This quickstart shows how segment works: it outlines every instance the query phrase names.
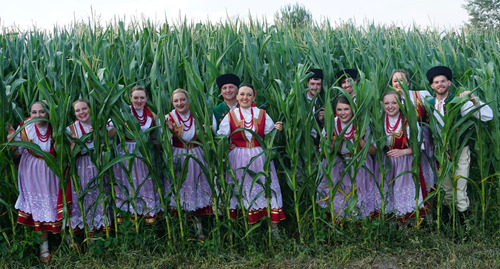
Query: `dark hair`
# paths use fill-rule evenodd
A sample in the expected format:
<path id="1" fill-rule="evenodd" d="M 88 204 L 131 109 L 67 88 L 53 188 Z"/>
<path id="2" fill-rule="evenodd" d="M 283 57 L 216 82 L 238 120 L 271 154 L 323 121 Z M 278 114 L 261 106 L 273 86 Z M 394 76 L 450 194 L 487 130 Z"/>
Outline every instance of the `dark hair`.
<path id="1" fill-rule="evenodd" d="M 251 84 L 243 84 L 239 86 L 238 91 L 239 93 L 239 90 L 243 87 L 248 87 L 252 89 L 254 96 L 256 96 L 256 90 L 255 90 L 253 85 Z"/>
<path id="2" fill-rule="evenodd" d="M 77 103 L 81 102 L 86 103 L 89 108 L 90 108 L 90 104 L 89 100 L 85 99 L 79 99 L 77 100 L 72 103 L 73 110 L 74 112 L 74 107 Z"/>
<path id="3" fill-rule="evenodd" d="M 392 82 L 393 78 L 396 73 L 401 73 L 403 74 L 405 78 L 407 83 L 409 84 L 411 82 L 409 72 L 405 70 L 401 69 L 394 69 L 390 77 L 389 85 L 393 86 L 392 85 Z"/>
<path id="4" fill-rule="evenodd" d="M 50 112 L 47 104 L 44 100 L 41 100 L 33 102 L 31 106 L 30 105 L 30 110 L 28 111 L 31 111 L 32 107 L 36 104 L 40 104 L 45 112 L 49 115 L 50 118 Z"/>
<path id="5" fill-rule="evenodd" d="M 335 106 L 336 107 L 339 103 L 342 104 L 346 104 L 350 106 L 352 105 L 349 102 L 349 101 L 346 96 L 342 95 L 340 95 L 337 100 Z"/>
<path id="6" fill-rule="evenodd" d="M 135 86 L 130 90 L 129 97 L 131 97 L 133 92 L 136 91 L 144 91 L 146 94 L 147 97 L 147 92 L 145 88 L 144 87 L 140 85 L 137 85 Z"/>
<path id="7" fill-rule="evenodd" d="M 384 99 L 387 96 L 393 94 L 391 95 L 396 95 L 398 100 L 400 101 L 398 102 L 402 102 L 402 97 L 400 93 L 396 91 L 392 90 L 390 90 L 386 92 L 383 96 Z"/>
<path id="8" fill-rule="evenodd" d="M 48 113 L 49 112 L 48 110 L 48 106 L 46 102 L 42 100 L 37 101 L 33 102 L 31 106 L 30 107 L 30 111 L 32 107 L 36 104 L 40 104 L 44 110 Z"/>

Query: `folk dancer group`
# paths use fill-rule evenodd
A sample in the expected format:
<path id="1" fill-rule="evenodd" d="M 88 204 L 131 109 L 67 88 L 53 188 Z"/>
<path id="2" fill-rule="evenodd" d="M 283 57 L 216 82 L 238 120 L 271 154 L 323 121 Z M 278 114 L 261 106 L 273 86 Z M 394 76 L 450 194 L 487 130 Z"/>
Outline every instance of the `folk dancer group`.
<path id="1" fill-rule="evenodd" d="M 346 216 L 346 206 L 354 187 L 357 197 L 355 218 L 367 218 L 380 210 L 381 199 L 385 199 L 386 209 L 400 217 L 402 221 L 408 219 L 415 210 L 425 210 L 428 205 L 422 202 L 435 185 L 433 173 L 433 149 L 429 127 L 424 123 L 432 112 L 438 120 L 438 128 L 442 128 L 446 112 L 446 105 L 455 97 L 450 92 L 452 73 L 448 67 L 436 66 L 427 71 L 427 79 L 436 96 L 432 97 L 427 91 L 410 91 L 409 98 L 415 108 L 419 122 L 418 138 L 411 137 L 407 120 L 401 112 L 399 104 L 404 102 L 403 89 L 410 87 L 410 76 L 405 70 L 395 70 L 391 76 L 392 90 L 385 93 L 382 98 L 386 144 L 384 148 L 384 157 L 391 166 L 382 193 L 378 189 L 381 180 L 375 177 L 378 165 L 373 157 L 377 151 L 368 126 L 359 142 L 360 147 L 369 147 L 364 167 L 356 172 L 356 180 L 351 180 L 350 173 L 343 173 L 345 161 L 352 157 L 351 147 L 346 144 L 354 142 L 356 131 L 352 125 L 353 112 L 352 105 L 346 96 L 337 97 L 335 104 L 334 134 L 312 130 L 311 135 L 317 139 L 340 140 L 341 145 L 331 174 L 331 181 L 324 178 L 317 187 L 319 206 L 326 207 L 332 202 L 335 216 Z M 224 100 L 213 109 L 213 129 L 217 134 L 229 137 L 229 163 L 235 177 L 226 176 L 226 182 L 234 184 L 234 195 L 230 202 L 231 217 L 235 218 L 238 210 L 243 205 L 249 224 L 254 224 L 270 213 L 273 231 L 277 231 L 279 222 L 285 219 L 281 191 L 274 163 L 270 163 L 270 198 L 262 194 L 266 177 L 262 176 L 257 183 L 244 171 L 247 166 L 256 173 L 264 171 L 265 157 L 261 146 L 250 130 L 262 138 L 274 129 L 282 131 L 283 122 L 274 122 L 264 109 L 258 108 L 254 103 L 257 92 L 251 84 L 241 84 L 240 78 L 234 74 L 223 74 L 215 80 Z M 58 178 L 46 164 L 43 157 L 28 148 L 10 146 L 15 155 L 21 156 L 18 175 L 19 195 L 14 208 L 19 209 L 18 222 L 25 225 L 34 226 L 36 231 L 41 231 L 43 242 L 40 247 L 40 260 L 47 263 L 51 258 L 48 243 L 48 233 L 60 233 L 62 226 L 62 201 Z M 186 154 L 193 154 L 204 164 L 202 150 L 196 140 L 196 122 L 190 111 L 189 94 L 186 90 L 178 89 L 171 94 L 171 101 L 174 109 L 164 117 L 165 124 L 173 133 L 171 142 L 176 161 L 181 165 L 187 165 L 188 173 L 180 189 L 179 200 L 172 198 L 169 204 L 174 207 L 179 201 L 183 210 L 193 213 L 196 232 L 200 239 L 204 238 L 199 217 L 212 213 L 212 194 L 207 179 L 198 162 L 191 159 L 184 163 Z M 114 166 L 116 200 L 115 205 L 123 212 L 129 212 L 145 218 L 146 222 L 152 223 L 156 215 L 163 210 L 159 201 L 159 195 L 145 163 L 135 158 L 130 171 L 126 171 L 127 163 Z M 78 186 L 71 185 L 73 202 L 84 193 L 82 209 L 75 201 L 71 205 L 70 225 L 74 229 L 82 229 L 85 223 L 94 231 L 104 228 L 110 223 L 102 203 L 95 201 L 100 197 L 93 178 L 97 177 L 97 171 L 88 154 L 94 147 L 92 138 L 86 137 L 85 146 L 81 149 L 76 160 L 76 169 L 79 177 Z M 52 128 L 47 120 L 25 123 L 31 118 L 49 118 L 46 104 L 39 100 L 31 106 L 30 117 L 18 126 L 22 129 L 18 133 L 9 125 L 8 140 L 35 142 L 44 152 L 55 154 Z M 147 90 L 141 86 L 136 86 L 130 90 L 130 113 L 135 117 L 144 132 L 160 123 L 158 118 L 147 106 Z M 468 209 L 467 180 L 470 164 L 470 150 L 466 145 L 458 156 L 449 156 L 458 160 L 456 191 L 456 206 L 459 212 L 464 212 Z M 76 140 L 93 131 L 90 114 L 90 102 L 80 99 L 72 103 L 76 119 L 67 129 L 74 149 Z M 323 74 L 322 69 L 310 69 L 311 76 L 307 82 L 307 99 L 314 103 L 316 119 L 322 128 L 324 120 L 323 101 L 321 97 Z M 476 118 L 485 121 L 492 120 L 492 110 L 469 91 L 463 91 L 458 97 L 468 99 L 461 108 L 461 117 L 472 112 Z M 355 85 L 359 76 L 356 69 L 345 69 L 334 74 L 340 86 L 356 104 Z M 418 139 L 423 144 L 420 168 L 420 184 L 415 184 L 410 173 L 413 154 L 408 139 Z M 442 184 L 448 204 L 452 202 L 454 187 L 449 177 Z M 126 137 L 125 148 L 120 148 L 118 154 L 132 153 L 137 145 L 133 137 Z M 327 192 L 329 182 L 338 185 L 337 191 L 331 198 Z M 116 131 L 112 121 L 108 125 L 108 135 L 114 138 Z M 430 103 L 431 111 L 425 111 L 424 102 Z M 81 211 L 92 212 L 85 218 Z M 165 189 L 170 184 L 165 181 Z M 453 148 L 459 145 L 446 145 Z"/>

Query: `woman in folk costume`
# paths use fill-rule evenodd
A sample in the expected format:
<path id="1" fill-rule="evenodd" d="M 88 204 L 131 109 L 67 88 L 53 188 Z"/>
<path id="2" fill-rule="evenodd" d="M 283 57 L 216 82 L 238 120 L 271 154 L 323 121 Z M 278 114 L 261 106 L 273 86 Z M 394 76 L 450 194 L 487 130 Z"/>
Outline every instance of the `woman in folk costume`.
<path id="1" fill-rule="evenodd" d="M 398 92 L 390 91 L 383 96 L 383 105 L 385 113 L 384 128 L 387 141 L 385 149 L 390 167 L 389 173 L 387 175 L 387 180 L 393 183 L 389 185 L 389 199 L 388 203 L 391 211 L 400 217 L 400 221 L 403 223 L 411 217 L 415 210 L 423 207 L 422 198 L 422 192 L 418 191 L 418 207 L 416 199 L 416 188 L 420 188 L 419 182 L 415 183 L 411 173 L 412 169 L 413 155 L 412 149 L 409 146 L 409 129 L 407 121 L 401 112 L 398 102 L 402 102 L 401 96 Z"/>
<path id="2" fill-rule="evenodd" d="M 354 142 L 356 131 L 351 121 L 354 115 L 350 104 L 348 100 L 345 96 L 340 96 L 337 101 L 335 111 L 337 116 L 334 119 L 334 132 L 331 137 L 332 141 L 332 148 L 335 140 L 340 139 L 342 140 L 340 148 L 335 159 L 331 177 L 334 188 L 338 184 L 340 184 L 337 191 L 333 196 L 334 217 L 341 216 L 351 216 L 355 218 L 366 218 L 374 211 L 376 202 L 374 198 L 377 192 L 375 182 L 372 178 L 369 171 L 373 171 L 373 160 L 372 155 L 376 153 L 376 147 L 370 144 L 364 167 L 357 172 L 355 183 L 356 192 L 358 199 L 356 206 L 358 212 L 344 212 L 352 195 L 352 185 L 351 180 L 352 170 L 347 172 L 343 178 L 341 177 L 345 167 L 345 162 L 352 158 L 352 153 L 347 144 L 353 144 Z M 328 198 L 330 196 L 329 191 L 330 187 L 327 179 L 323 178 L 317 189 L 320 207 L 329 208 L 328 203 L 333 200 Z M 368 127 L 363 138 L 359 141 L 359 148 L 365 147 L 366 143 L 365 137 L 369 137 L 371 131 Z M 328 138 L 325 129 L 322 136 Z M 338 136 L 344 131 L 342 138 Z M 326 166 L 326 159 L 323 164 Z M 340 179 L 342 183 L 338 183 Z"/>
<path id="3" fill-rule="evenodd" d="M 434 167 L 432 157 L 434 156 L 431 133 L 429 127 L 423 124 L 420 124 L 420 135 L 418 139 L 424 144 L 421 156 L 420 171 L 419 170 L 420 182 L 420 186 L 423 199 L 427 197 L 428 193 L 431 192 L 434 187 L 435 183 Z M 426 99 L 432 97 L 428 91 L 409 91 L 410 100 L 415 107 L 417 119 L 420 123 L 424 121 L 425 113 L 424 103 Z M 406 89 L 409 89 L 410 83 L 410 77 L 407 71 L 400 69 L 393 70 L 391 77 L 391 87 L 395 90 L 404 98 L 403 93 L 403 85 L 406 85 Z M 430 210 L 432 206 L 429 202 L 426 202 L 426 206 L 427 210 Z"/>
<path id="4" fill-rule="evenodd" d="M 199 160 L 206 166 L 203 156 L 203 150 L 199 145 L 193 142 L 199 141 L 196 135 L 196 123 L 190 111 L 190 106 L 188 92 L 183 89 L 176 89 L 172 94 L 171 98 L 174 109 L 170 113 L 166 115 L 166 124 L 173 132 L 172 142 L 174 162 L 179 164 L 181 171 L 186 157 L 182 155 L 192 155 Z M 192 212 L 197 216 L 212 214 L 212 203 L 211 190 L 207 180 L 200 166 L 192 157 L 187 162 L 188 172 L 180 190 L 180 199 L 181 207 L 186 211 Z M 196 217 L 194 217 L 196 233 L 199 239 L 203 240 L 205 237 L 202 232 L 201 221 Z M 172 198 L 172 205 L 176 204 Z"/>
<path id="5" fill-rule="evenodd" d="M 274 129 L 281 131 L 283 126 L 282 122 L 276 122 L 275 124 L 265 110 L 252 106 L 256 96 L 256 92 L 251 84 L 244 84 L 238 89 L 237 98 L 240 107 L 233 110 L 225 116 L 219 127 L 218 134 L 228 136 L 230 135 L 231 142 L 237 147 L 229 152 L 229 161 L 235 175 L 236 182 L 235 191 L 235 195 L 240 195 L 244 206 L 248 213 L 248 223 L 251 224 L 255 223 L 265 216 L 267 216 L 267 198 L 264 194 L 265 176 L 261 177 L 254 183 L 249 173 L 243 174 L 244 169 L 248 164 L 248 169 L 256 173 L 263 172 L 265 160 L 265 156 L 262 154 L 263 150 L 259 143 L 249 131 L 243 130 L 233 133 L 237 128 L 243 128 L 252 130 L 262 138 Z M 271 217 L 272 227 L 273 231 L 277 231 L 279 221 L 286 219 L 282 208 L 282 199 L 280 187 L 273 161 L 271 162 L 270 183 L 271 192 L 270 197 Z M 231 200 L 230 207 L 232 211 L 233 217 L 236 217 L 236 209 L 240 207 L 237 198 L 233 196 Z M 237 193 L 241 186 L 242 193 Z M 228 177 L 228 182 L 231 183 L 232 179 Z M 259 155 L 255 160 L 251 159 Z"/>
<path id="6" fill-rule="evenodd" d="M 49 251 L 48 238 L 49 233 L 57 234 L 61 231 L 62 220 L 58 214 L 58 208 L 62 209 L 60 199 L 58 202 L 58 196 L 60 195 L 59 180 L 55 174 L 47 165 L 43 157 L 29 149 L 19 147 L 11 146 L 11 150 L 15 150 L 14 155 L 21 156 L 20 162 L 18 168 L 18 177 L 19 195 L 14 208 L 19 209 L 18 219 L 18 223 L 30 226 L 34 226 L 36 231 L 42 231 L 41 235 L 43 242 L 40 246 L 40 260 L 45 263 L 50 261 L 51 255 Z M 7 138 L 9 141 L 13 136 L 15 141 L 24 141 L 33 143 L 39 146 L 41 150 L 55 155 L 54 142 L 52 138 L 52 126 L 46 121 L 38 121 L 33 123 L 25 124 L 27 120 L 38 117 L 48 119 L 49 115 L 46 109 L 46 105 L 41 102 L 36 102 L 31 106 L 30 117 L 23 121 L 18 128 L 22 129 L 14 138 L 15 130 L 10 125 Z"/>
<path id="7" fill-rule="evenodd" d="M 136 212 L 140 217 L 144 217 L 147 224 L 153 224 L 160 205 L 159 198 L 155 185 L 151 177 L 148 177 L 149 170 L 146 164 L 138 158 L 133 160 L 131 172 L 133 186 L 130 186 L 126 171 L 118 163 L 114 167 L 114 172 L 117 184 L 114 187 L 116 195 L 115 205 L 122 211 L 131 212 L 133 217 Z M 155 126 L 156 122 L 156 115 L 150 111 L 147 105 L 147 93 L 144 87 L 137 85 L 131 89 L 129 97 L 132 104 L 130 107 L 131 112 L 137 120 L 143 132 Z M 126 137 L 126 144 L 127 152 L 132 153 L 136 148 L 136 142 L 132 138 Z M 125 150 L 119 147 L 118 152 L 119 156 L 125 154 Z M 134 207 L 133 194 L 136 195 L 135 201 L 137 210 L 135 213 Z M 123 223 L 124 219 L 118 215 L 118 222 Z M 123 165 L 126 169 L 128 166 L 127 162 L 122 162 Z M 113 128 L 112 122 L 108 128 Z M 142 156 L 139 151 L 137 156 Z"/>
<path id="8" fill-rule="evenodd" d="M 110 225 L 109 218 L 105 218 L 105 213 L 103 207 L 102 198 L 97 201 L 99 194 L 99 183 L 95 180 L 98 173 L 96 168 L 89 155 L 89 151 L 93 151 L 94 147 L 93 138 L 90 137 L 83 141 L 84 145 L 77 157 L 76 162 L 76 168 L 79 180 L 79 192 L 78 194 L 72 180 L 71 182 L 72 198 L 70 224 L 71 222 L 71 228 L 81 232 L 85 224 L 92 233 Z M 71 149 L 73 150 L 76 144 L 75 140 L 80 140 L 85 135 L 93 131 L 90 115 L 90 104 L 88 100 L 80 99 L 73 103 L 73 109 L 77 120 L 66 128 L 73 139 Z M 83 200 L 81 209 L 78 200 L 78 195 L 84 195 Z"/>

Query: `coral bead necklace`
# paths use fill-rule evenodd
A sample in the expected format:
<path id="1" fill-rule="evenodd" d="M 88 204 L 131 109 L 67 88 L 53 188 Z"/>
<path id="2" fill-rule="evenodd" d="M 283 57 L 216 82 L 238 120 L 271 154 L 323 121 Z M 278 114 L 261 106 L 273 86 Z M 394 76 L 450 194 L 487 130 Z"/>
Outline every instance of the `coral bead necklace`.
<path id="1" fill-rule="evenodd" d="M 179 111 L 175 110 L 176 115 L 180 123 L 182 123 L 184 127 L 183 126 L 183 131 L 189 131 L 193 124 L 193 118 L 191 113 L 189 113 L 189 117 L 185 120 L 183 120 L 181 116 L 178 112 Z"/>
<path id="2" fill-rule="evenodd" d="M 386 114 L 386 128 L 388 134 L 392 133 L 396 131 L 401 121 L 402 115 L 401 117 L 401 113 L 400 113 L 396 122 L 392 127 L 390 124 L 390 122 L 388 114 Z"/>
<path id="3" fill-rule="evenodd" d="M 46 133 L 42 135 L 39 130 L 37 125 L 35 122 L 35 132 L 39 140 L 39 141 L 43 142 L 47 142 L 51 134 L 52 129 L 50 125 L 48 127 Z"/>
<path id="4" fill-rule="evenodd" d="M 239 108 L 239 111 L 241 119 L 242 120 L 244 121 L 244 128 L 249 129 L 253 129 L 254 123 L 254 115 L 253 110 L 254 109 L 250 108 L 251 112 L 251 119 L 248 123 L 245 119 L 241 111 L 241 108 Z"/>

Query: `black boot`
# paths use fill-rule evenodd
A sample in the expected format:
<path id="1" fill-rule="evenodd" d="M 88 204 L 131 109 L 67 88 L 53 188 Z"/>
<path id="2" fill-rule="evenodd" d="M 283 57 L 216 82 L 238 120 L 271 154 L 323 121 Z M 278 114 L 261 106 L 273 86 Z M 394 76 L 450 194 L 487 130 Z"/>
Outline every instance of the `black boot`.
<path id="1" fill-rule="evenodd" d="M 441 213 L 440 218 L 441 216 L 441 221 L 443 224 L 444 225 L 448 225 L 450 222 L 450 207 L 447 205 L 443 204 L 441 208 Z"/>
<path id="2" fill-rule="evenodd" d="M 457 219 L 458 223 L 457 232 L 457 236 L 460 241 L 465 242 L 469 240 L 470 234 L 470 227 L 468 227 L 468 223 L 467 221 L 469 217 L 470 212 L 471 211 L 467 210 L 463 212 L 457 212 Z"/>
<path id="3" fill-rule="evenodd" d="M 457 212 L 458 225 L 462 227 L 465 227 L 466 213 L 468 211 L 463 211 L 465 212 Z"/>

